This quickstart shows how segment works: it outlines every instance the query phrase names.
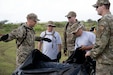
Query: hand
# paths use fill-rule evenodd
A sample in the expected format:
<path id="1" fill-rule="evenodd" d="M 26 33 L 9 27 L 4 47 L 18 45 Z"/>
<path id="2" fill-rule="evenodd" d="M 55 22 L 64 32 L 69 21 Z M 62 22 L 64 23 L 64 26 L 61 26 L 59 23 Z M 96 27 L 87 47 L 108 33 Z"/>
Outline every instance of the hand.
<path id="1" fill-rule="evenodd" d="M 64 55 L 67 56 L 67 48 L 64 48 Z"/>
<path id="2" fill-rule="evenodd" d="M 49 42 L 53 41 L 52 40 L 48 38 L 42 38 L 42 40 Z"/>
<path id="3" fill-rule="evenodd" d="M 3 35 L 0 39 L 0 41 L 4 41 L 8 39 L 9 35 L 7 34 L 5 35 Z"/>
<path id="4" fill-rule="evenodd" d="M 92 55 L 91 54 L 90 50 L 89 52 L 88 50 L 85 55 L 85 57 Z"/>
<path id="5" fill-rule="evenodd" d="M 57 60 L 59 61 L 61 58 L 61 50 L 57 55 Z"/>
<path id="6" fill-rule="evenodd" d="M 86 50 L 88 48 L 86 46 L 82 45 L 80 49 L 82 50 Z"/>

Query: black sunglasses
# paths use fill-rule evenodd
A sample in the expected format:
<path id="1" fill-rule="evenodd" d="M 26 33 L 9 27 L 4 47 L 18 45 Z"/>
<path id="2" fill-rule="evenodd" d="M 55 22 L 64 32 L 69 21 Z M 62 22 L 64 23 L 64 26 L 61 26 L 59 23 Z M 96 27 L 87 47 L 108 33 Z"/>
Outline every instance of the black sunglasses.
<path id="1" fill-rule="evenodd" d="M 98 7 L 100 6 L 96 6 L 96 10 Z"/>
<path id="2" fill-rule="evenodd" d="M 68 19 L 71 19 L 71 17 L 68 17 Z"/>
<path id="3" fill-rule="evenodd" d="M 96 9 L 101 6 L 104 4 L 100 4 L 102 5 L 96 6 Z"/>
<path id="4" fill-rule="evenodd" d="M 54 27 L 56 26 L 48 25 L 48 27 Z"/>

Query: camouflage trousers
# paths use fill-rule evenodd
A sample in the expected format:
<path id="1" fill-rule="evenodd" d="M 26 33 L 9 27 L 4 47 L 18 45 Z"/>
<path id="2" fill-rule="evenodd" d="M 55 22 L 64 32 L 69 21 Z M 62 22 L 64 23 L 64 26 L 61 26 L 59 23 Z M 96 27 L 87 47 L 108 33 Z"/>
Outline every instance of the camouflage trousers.
<path id="1" fill-rule="evenodd" d="M 16 67 L 20 66 L 25 60 L 26 59 L 28 55 L 23 53 L 23 54 L 18 55 L 16 58 Z"/>
<path id="2" fill-rule="evenodd" d="M 96 63 L 96 75 L 113 75 L 113 65 L 109 65 Z"/>
<path id="3" fill-rule="evenodd" d="M 69 51 L 68 55 L 70 56 L 74 51 Z"/>
<path id="4" fill-rule="evenodd" d="M 16 59 L 16 67 L 19 67 L 25 60 L 28 56 L 30 54 L 26 53 L 18 53 Z"/>
<path id="5" fill-rule="evenodd" d="M 68 47 L 67 53 L 68 57 L 75 51 L 74 47 Z"/>

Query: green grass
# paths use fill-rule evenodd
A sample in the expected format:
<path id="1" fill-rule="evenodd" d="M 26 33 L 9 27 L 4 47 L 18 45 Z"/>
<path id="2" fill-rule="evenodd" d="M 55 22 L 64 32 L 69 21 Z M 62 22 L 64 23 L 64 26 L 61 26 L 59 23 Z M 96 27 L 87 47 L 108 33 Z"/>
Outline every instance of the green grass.
<path id="1" fill-rule="evenodd" d="M 11 75 L 12 73 L 16 68 L 16 47 L 15 40 L 11 41 L 6 43 L 7 42 L 0 42 L 0 75 Z M 62 37 L 63 35 L 63 28 L 56 28 L 56 31 L 58 31 Z M 61 62 L 67 59 L 66 55 L 65 57 L 64 54 L 62 54 L 62 57 L 60 61 Z M 38 33 L 35 35 L 39 36 L 42 31 L 35 32 Z M 36 43 L 35 48 L 37 48 L 37 42 L 34 43 Z"/>
<path id="2" fill-rule="evenodd" d="M 16 56 L 15 51 L 16 51 L 15 48 L 16 50 L 15 46 L 15 42 L 13 41 L 7 43 L 1 42 L 0 43 L 0 75 L 12 75 L 10 74 L 14 71 L 15 67 L 15 54 Z"/>

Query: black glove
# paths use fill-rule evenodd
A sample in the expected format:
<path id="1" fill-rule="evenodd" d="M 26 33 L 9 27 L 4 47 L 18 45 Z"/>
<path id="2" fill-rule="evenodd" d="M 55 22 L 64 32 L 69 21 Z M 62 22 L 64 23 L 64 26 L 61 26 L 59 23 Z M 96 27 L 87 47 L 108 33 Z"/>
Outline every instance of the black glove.
<path id="1" fill-rule="evenodd" d="M 42 38 L 41 40 L 49 42 L 53 41 L 52 40 L 48 38 Z"/>
<path id="2" fill-rule="evenodd" d="M 61 53 L 60 51 L 57 55 L 57 60 L 59 61 L 61 58 Z"/>
<path id="3" fill-rule="evenodd" d="M 9 35 L 7 34 L 5 35 L 3 35 L 0 39 L 0 41 L 4 41 L 8 39 Z"/>
<path id="4" fill-rule="evenodd" d="M 51 39 L 47 38 L 39 37 L 35 37 L 35 41 L 44 41 L 51 42 Z"/>

